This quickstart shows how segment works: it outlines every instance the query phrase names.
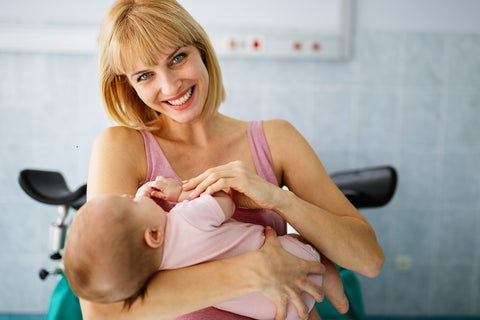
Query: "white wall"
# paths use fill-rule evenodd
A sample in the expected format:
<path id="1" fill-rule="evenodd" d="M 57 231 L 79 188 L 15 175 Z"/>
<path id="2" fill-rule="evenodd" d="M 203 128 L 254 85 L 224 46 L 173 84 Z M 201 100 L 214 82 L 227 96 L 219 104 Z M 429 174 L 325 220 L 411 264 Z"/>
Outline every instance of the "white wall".
<path id="1" fill-rule="evenodd" d="M 433 31 L 473 31 L 480 32 L 480 1 L 473 0 L 355 0 L 357 26 L 362 29 L 405 29 Z M 67 0 L 20 0 L 12 1 L 2 0 L 0 14 L 0 23 L 70 23 L 97 24 L 113 0 L 85 0 L 81 1 Z M 238 24 L 251 22 L 251 14 L 255 15 L 255 9 L 242 15 L 238 10 L 242 8 L 251 8 L 255 6 L 260 6 L 263 13 L 270 7 L 273 15 L 280 17 L 289 17 L 292 4 L 292 0 L 234 0 L 179 0 L 184 6 L 191 9 L 193 14 L 201 21 L 208 21 L 216 19 L 223 24 Z M 293 20 L 300 24 L 311 24 L 318 18 L 314 10 L 307 10 L 285 23 L 292 24 Z M 318 0 L 303 0 L 297 3 L 313 8 L 318 7 Z M 211 14 L 215 12 L 226 12 L 226 14 Z"/>
<path id="2" fill-rule="evenodd" d="M 356 24 L 358 28 L 363 29 L 390 30 L 435 31 L 472 32 L 480 32 L 480 1 L 474 0 L 360 0 L 355 2 L 357 7 L 356 18 L 357 16 Z"/>
<path id="3" fill-rule="evenodd" d="M 50 23 L 89 24 L 98 24 L 110 5 L 114 1 L 110 0 L 84 0 L 80 1 L 72 0 L 44 0 L 40 1 L 34 0 L 17 0 L 15 1 L 1 0 L 0 22 L 31 24 Z"/>

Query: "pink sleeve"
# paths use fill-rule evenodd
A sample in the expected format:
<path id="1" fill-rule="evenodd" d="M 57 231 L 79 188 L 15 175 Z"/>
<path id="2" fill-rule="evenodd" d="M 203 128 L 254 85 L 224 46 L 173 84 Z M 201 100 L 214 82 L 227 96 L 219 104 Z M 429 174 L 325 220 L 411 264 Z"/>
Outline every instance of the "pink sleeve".
<path id="1" fill-rule="evenodd" d="M 189 224 L 193 225 L 202 230 L 209 230 L 219 226 L 225 221 L 225 216 L 218 202 L 210 195 L 203 195 L 198 198 L 191 200 L 186 200 L 176 205 L 171 211 L 172 212 L 177 215 L 181 215 Z"/>

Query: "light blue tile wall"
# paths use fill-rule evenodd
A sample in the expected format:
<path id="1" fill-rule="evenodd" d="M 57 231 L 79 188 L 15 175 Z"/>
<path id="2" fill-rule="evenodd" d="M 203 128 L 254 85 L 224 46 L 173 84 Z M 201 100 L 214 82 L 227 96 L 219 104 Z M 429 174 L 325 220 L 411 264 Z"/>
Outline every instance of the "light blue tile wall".
<path id="1" fill-rule="evenodd" d="M 399 173 L 398 193 L 386 208 L 362 210 L 375 229 L 386 254 L 386 262 L 381 275 L 374 280 L 360 276 L 367 313 L 381 315 L 401 314 L 442 315 L 480 315 L 480 173 L 480 34 L 361 31 L 355 37 L 353 58 L 347 61 L 330 62 L 260 59 L 221 59 L 228 97 L 221 110 L 227 114 L 242 119 L 289 119 L 310 142 L 329 172 L 383 164 L 395 165 Z M 40 267 L 53 265 L 47 258 L 47 228 L 56 216 L 55 208 L 35 203 L 21 191 L 16 181 L 19 170 L 26 167 L 50 168 L 64 172 L 72 189 L 85 182 L 91 143 L 100 130 L 109 124 L 102 109 L 97 87 L 95 56 L 0 53 L 2 80 L 0 87 L 0 147 L 2 151 L 0 177 L 0 260 L 0 312 L 45 312 L 54 281 L 41 282 L 36 274 Z M 412 269 L 405 273 L 395 270 L 394 260 L 397 255 L 409 255 L 412 260 Z"/>
<path id="2" fill-rule="evenodd" d="M 6 53 L 0 52 L 0 66 L 3 75 L 0 87 L 0 151 L 0 232 L 2 240 L 0 244 L 0 312 L 42 313 L 47 310 L 50 294 L 55 284 L 54 278 L 43 282 L 38 277 L 39 268 L 52 268 L 57 265 L 48 259 L 48 226 L 58 217 L 56 207 L 36 203 L 21 190 L 17 181 L 19 171 L 24 168 L 37 168 L 57 170 L 65 173 L 68 185 L 73 189 L 85 183 L 92 140 L 108 123 L 102 109 L 97 87 L 95 57 L 88 56 Z"/>

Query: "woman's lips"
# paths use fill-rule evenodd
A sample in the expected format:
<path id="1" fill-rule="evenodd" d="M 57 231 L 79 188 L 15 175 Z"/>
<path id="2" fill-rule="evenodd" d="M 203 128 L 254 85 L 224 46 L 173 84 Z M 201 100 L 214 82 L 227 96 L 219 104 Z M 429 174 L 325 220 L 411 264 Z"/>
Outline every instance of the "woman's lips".
<path id="1" fill-rule="evenodd" d="M 194 87 L 192 87 L 180 95 L 179 95 L 173 99 L 169 100 L 166 102 L 176 109 L 179 108 L 183 107 L 186 103 L 190 101 L 193 94 L 193 91 Z"/>

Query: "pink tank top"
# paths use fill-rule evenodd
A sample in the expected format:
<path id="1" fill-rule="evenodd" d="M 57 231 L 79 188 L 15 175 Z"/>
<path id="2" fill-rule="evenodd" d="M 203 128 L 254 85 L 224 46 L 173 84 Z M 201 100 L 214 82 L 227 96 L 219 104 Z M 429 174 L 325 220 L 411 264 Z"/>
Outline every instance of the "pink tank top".
<path id="1" fill-rule="evenodd" d="M 247 131 L 250 147 L 258 175 L 267 181 L 278 186 L 278 182 L 273 168 L 273 164 L 261 121 L 248 122 Z M 147 174 L 145 182 L 151 181 L 160 175 L 182 181 L 174 171 L 156 140 L 152 133 L 147 131 L 140 131 L 144 139 L 147 161 Z M 257 224 L 265 226 L 270 226 L 275 229 L 278 235 L 285 235 L 287 230 L 286 222 L 276 212 L 262 209 L 237 209 L 234 214 L 233 218 L 240 221 Z M 211 307 L 175 318 L 178 320 L 210 320 L 214 319 L 233 320 L 248 319 L 248 318 L 223 311 Z"/>

